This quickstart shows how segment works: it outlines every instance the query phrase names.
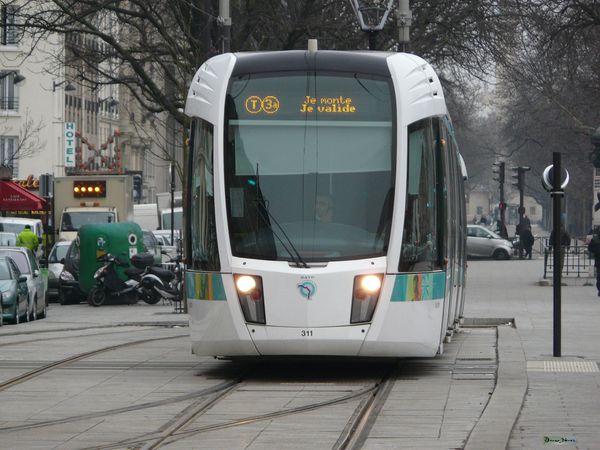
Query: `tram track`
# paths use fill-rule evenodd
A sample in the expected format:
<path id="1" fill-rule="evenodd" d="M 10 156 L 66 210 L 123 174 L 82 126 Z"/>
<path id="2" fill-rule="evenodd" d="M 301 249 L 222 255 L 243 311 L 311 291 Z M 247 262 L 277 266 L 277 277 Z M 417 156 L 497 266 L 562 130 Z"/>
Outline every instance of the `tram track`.
<path id="1" fill-rule="evenodd" d="M 188 400 L 200 397 L 205 397 L 229 388 L 239 382 L 239 380 L 233 380 L 231 381 L 225 381 L 214 386 L 190 393 L 165 399 L 112 409 L 51 420 L 37 422 L 8 427 L 0 428 L 0 433 L 14 432 L 37 428 L 69 423 L 85 420 L 109 416 L 163 406 Z"/>
<path id="2" fill-rule="evenodd" d="M 111 444 L 94 447 L 88 447 L 84 450 L 93 450 L 116 449 L 126 446 L 142 450 L 154 450 L 166 445 L 200 434 L 262 422 L 294 415 L 348 402 L 363 398 L 359 405 L 355 410 L 335 445 L 334 449 L 345 449 L 360 448 L 353 445 L 363 443 L 393 384 L 393 375 L 396 370 L 395 366 L 393 371 L 374 383 L 345 395 L 330 399 L 297 407 L 274 411 L 262 414 L 247 416 L 222 423 L 193 427 L 193 422 L 243 385 L 244 379 L 226 389 L 216 392 L 208 398 L 199 400 L 187 407 L 155 432 L 148 433 Z"/>
<path id="3" fill-rule="evenodd" d="M 147 331 L 152 330 L 157 328 L 155 327 L 141 327 L 138 329 L 133 329 L 129 330 L 117 331 L 110 332 L 110 331 L 86 334 L 74 334 L 68 335 L 34 339 L 16 341 L 5 343 L 0 344 L 0 347 L 3 347 L 27 344 L 32 343 L 60 340 L 76 338 L 81 338 L 102 336 L 122 334 L 127 333 L 135 333 Z M 79 330 L 69 330 L 72 331 L 81 331 Z"/>
<path id="4" fill-rule="evenodd" d="M 386 401 L 395 382 L 394 378 L 389 376 L 384 378 L 372 395 L 366 398 L 358 405 L 344 430 L 335 444 L 331 450 L 348 450 L 361 449 L 378 415 Z"/>
<path id="5" fill-rule="evenodd" d="M 190 327 L 188 321 L 179 321 L 177 322 L 124 322 L 116 324 L 96 325 L 73 327 L 38 330 L 34 330 L 11 332 L 0 333 L 0 337 L 11 337 L 15 336 L 54 333 L 100 329 L 130 327 L 168 328 Z M 12 343 L 0 343 L 0 347 L 14 344 Z"/>
<path id="6" fill-rule="evenodd" d="M 135 445 L 142 450 L 154 450 L 164 444 L 169 444 L 198 434 L 230 428 L 283 417 L 319 409 L 325 407 L 347 402 L 368 395 L 377 389 L 377 385 L 373 385 L 347 395 L 334 399 L 279 411 L 258 415 L 244 417 L 221 424 L 208 425 L 185 430 L 181 429 L 198 417 L 233 390 L 236 386 L 206 401 L 198 402 L 182 415 L 185 420 L 177 420 L 178 423 L 168 424 L 166 432 L 155 432 L 111 444 L 94 447 L 87 447 L 83 450 L 121 449 L 123 445 Z"/>
<path id="7" fill-rule="evenodd" d="M 143 344 L 150 342 L 173 339 L 184 338 L 188 335 L 179 335 L 175 336 L 171 336 L 143 339 L 105 347 L 87 352 L 82 353 L 59 360 L 29 371 L 16 377 L 0 383 L 0 392 L 53 370 L 67 365 L 73 362 L 77 361 L 96 355 L 130 346 Z"/>

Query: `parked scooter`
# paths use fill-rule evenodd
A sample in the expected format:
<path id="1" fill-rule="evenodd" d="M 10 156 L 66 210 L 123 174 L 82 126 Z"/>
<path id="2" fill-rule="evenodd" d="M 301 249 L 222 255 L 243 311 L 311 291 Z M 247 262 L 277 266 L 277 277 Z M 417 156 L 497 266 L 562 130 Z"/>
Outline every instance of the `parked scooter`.
<path id="1" fill-rule="evenodd" d="M 138 294 L 141 299 L 150 304 L 155 304 L 162 298 L 174 301 L 177 301 L 179 297 L 179 292 L 176 281 L 178 280 L 177 274 L 165 269 L 153 265 L 154 257 L 153 253 L 143 253 L 132 256 L 131 261 L 134 267 L 125 270 L 126 275 L 139 282 Z"/>
<path id="2" fill-rule="evenodd" d="M 174 263 L 173 271 L 166 271 L 172 275 L 163 286 L 155 286 L 155 290 L 164 298 L 174 302 L 178 302 L 182 300 L 182 285 L 183 271 L 181 266 L 182 260 L 182 255 L 178 250 L 176 257 L 169 260 L 169 263 Z M 166 269 L 160 269 L 164 271 Z"/>
<path id="3" fill-rule="evenodd" d="M 138 291 L 139 281 L 132 278 L 124 281 L 119 277 L 116 271 L 116 266 L 125 267 L 130 267 L 127 262 L 108 253 L 96 259 L 104 264 L 95 272 L 93 277 L 95 281 L 94 285 L 90 291 L 88 297 L 88 303 L 93 306 L 97 307 L 102 305 L 110 298 L 123 298 L 127 300 L 131 303 L 136 303 L 138 300 Z"/>

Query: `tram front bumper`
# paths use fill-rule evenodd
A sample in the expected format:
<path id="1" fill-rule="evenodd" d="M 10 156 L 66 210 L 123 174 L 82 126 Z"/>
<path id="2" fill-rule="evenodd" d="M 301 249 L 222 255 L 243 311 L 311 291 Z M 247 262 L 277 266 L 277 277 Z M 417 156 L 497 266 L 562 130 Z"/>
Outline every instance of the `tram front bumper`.
<path id="1" fill-rule="evenodd" d="M 323 327 L 305 328 L 262 326 L 247 324 L 248 331 L 260 355 L 325 355 L 348 356 L 357 356 L 359 353 L 369 329 L 369 325 L 360 325 L 340 327 Z"/>

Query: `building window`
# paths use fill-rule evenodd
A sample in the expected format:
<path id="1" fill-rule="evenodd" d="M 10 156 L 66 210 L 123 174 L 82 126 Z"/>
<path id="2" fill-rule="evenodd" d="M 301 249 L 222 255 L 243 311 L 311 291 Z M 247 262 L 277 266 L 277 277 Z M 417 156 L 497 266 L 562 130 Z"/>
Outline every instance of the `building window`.
<path id="1" fill-rule="evenodd" d="M 18 170 L 17 143 L 17 137 L 0 136 L 0 165 L 2 165 L 10 168 L 13 178 L 17 177 Z"/>
<path id="2" fill-rule="evenodd" d="M 17 73 L 13 71 L 7 73 L 5 70 L 0 73 L 0 109 L 4 110 L 17 111 L 19 105 L 17 93 L 18 90 L 14 83 L 14 79 Z"/>
<path id="3" fill-rule="evenodd" d="M 529 215 L 531 216 L 535 216 L 536 214 L 536 208 L 535 206 L 531 206 L 529 209 Z"/>
<path id="4" fill-rule="evenodd" d="M 476 214 L 481 215 L 483 214 L 483 207 L 481 206 L 477 206 L 476 209 Z"/>
<path id="5" fill-rule="evenodd" d="M 0 28 L 0 45 L 14 45 L 18 43 L 18 37 L 16 21 L 16 5 L 2 5 L 0 8 L 0 21 L 1 19 Z"/>

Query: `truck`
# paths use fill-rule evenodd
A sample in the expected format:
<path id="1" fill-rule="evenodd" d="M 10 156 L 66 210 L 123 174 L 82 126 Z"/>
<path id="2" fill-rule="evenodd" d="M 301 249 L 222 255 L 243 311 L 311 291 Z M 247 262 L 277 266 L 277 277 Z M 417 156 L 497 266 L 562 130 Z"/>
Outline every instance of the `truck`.
<path id="1" fill-rule="evenodd" d="M 138 224 L 142 229 L 151 231 L 155 230 L 159 228 L 159 218 L 158 207 L 157 203 L 151 203 L 147 204 L 134 204 L 133 208 L 134 222 Z"/>
<path id="2" fill-rule="evenodd" d="M 166 230 L 171 230 L 171 211 L 174 215 L 174 229 L 181 229 L 182 225 L 182 217 L 183 213 L 182 202 L 182 191 L 174 191 L 173 196 L 174 200 L 173 205 L 173 212 L 171 206 L 171 192 L 157 193 L 156 197 L 160 219 L 160 228 Z"/>
<path id="3" fill-rule="evenodd" d="M 58 241 L 75 239 L 77 232 L 82 225 L 89 223 L 108 223 L 129 221 L 133 220 L 133 179 L 131 175 L 82 175 L 74 176 L 54 177 L 54 206 L 55 228 Z"/>

